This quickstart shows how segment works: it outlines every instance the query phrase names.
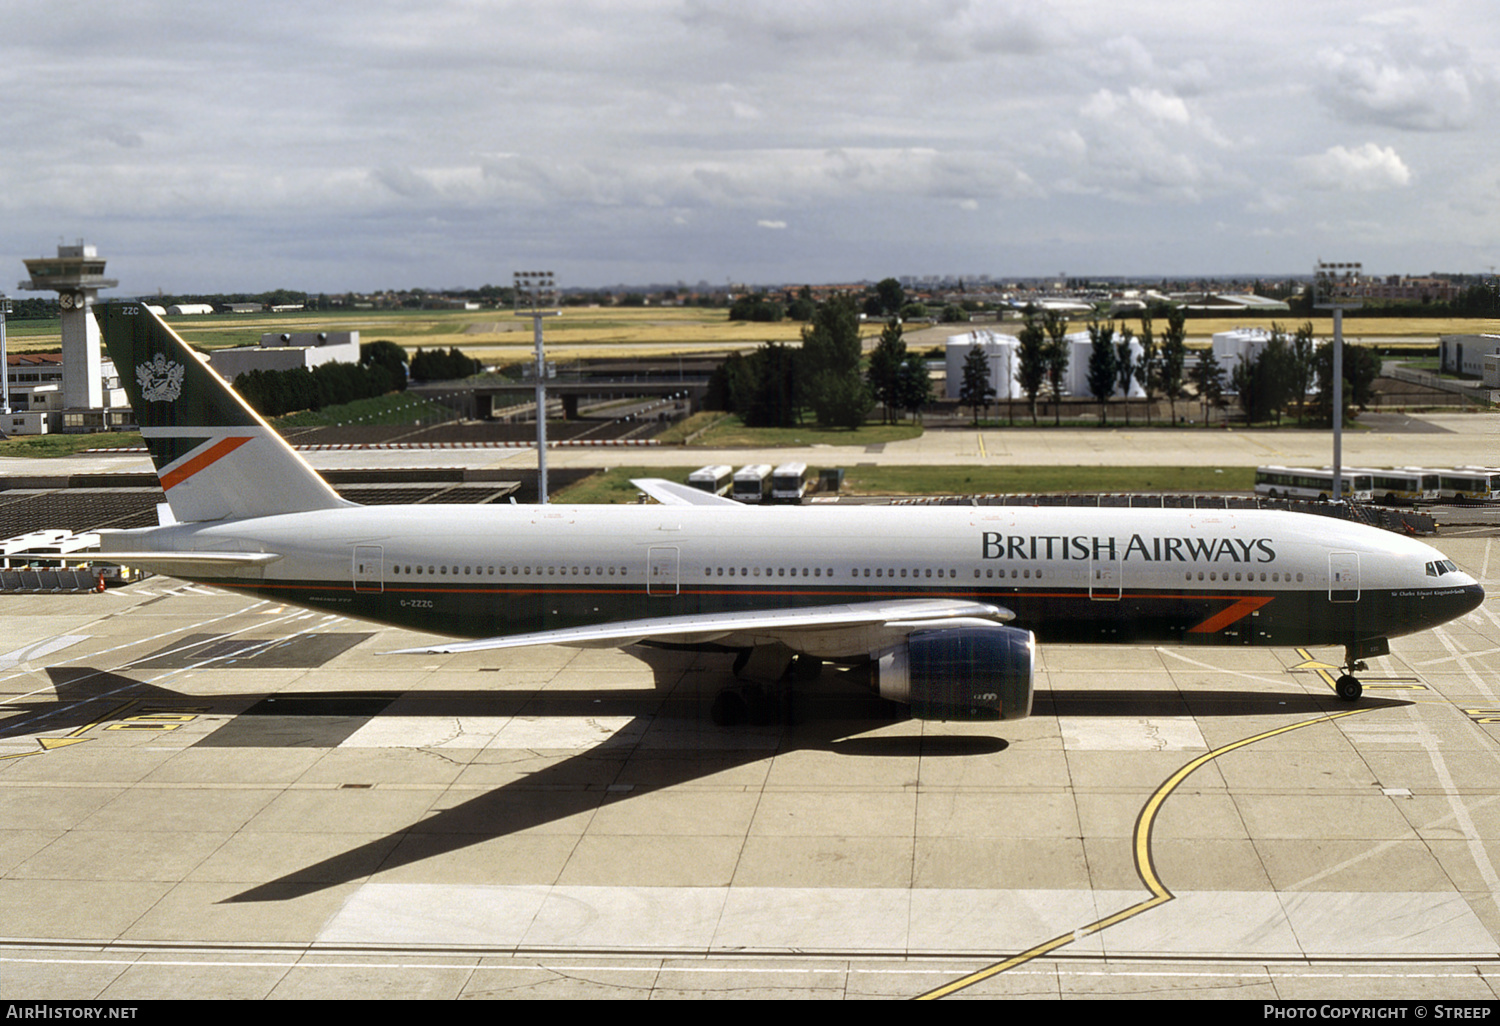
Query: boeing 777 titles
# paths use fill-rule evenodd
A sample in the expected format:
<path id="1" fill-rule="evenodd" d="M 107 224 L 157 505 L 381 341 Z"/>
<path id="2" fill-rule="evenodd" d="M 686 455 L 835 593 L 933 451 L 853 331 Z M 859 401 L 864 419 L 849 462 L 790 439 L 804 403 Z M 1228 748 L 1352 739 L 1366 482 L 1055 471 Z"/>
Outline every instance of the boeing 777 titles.
<path id="1" fill-rule="evenodd" d="M 124 381 L 176 523 L 106 533 L 101 543 L 110 558 L 207 584 L 462 640 L 421 651 L 460 652 L 533 645 L 620 646 L 636 643 L 736 650 L 736 668 L 752 680 L 790 679 L 793 660 L 868 664 L 880 694 L 908 704 L 915 717 L 982 720 L 1025 717 L 1031 710 L 1037 641 L 1345 647 L 1340 697 L 1357 700 L 1364 659 L 1389 652 L 1389 638 L 1435 627 L 1474 609 L 1484 599 L 1480 585 L 1430 546 L 1409 538 L 1341 520 L 1281 511 L 992 507 L 749 507 L 661 481 L 640 482 L 660 505 L 359 505 L 343 499 L 142 303 L 112 302 L 102 309 L 103 337 Z M 735 719 L 751 692 L 736 685 L 720 695 L 715 716 Z"/>

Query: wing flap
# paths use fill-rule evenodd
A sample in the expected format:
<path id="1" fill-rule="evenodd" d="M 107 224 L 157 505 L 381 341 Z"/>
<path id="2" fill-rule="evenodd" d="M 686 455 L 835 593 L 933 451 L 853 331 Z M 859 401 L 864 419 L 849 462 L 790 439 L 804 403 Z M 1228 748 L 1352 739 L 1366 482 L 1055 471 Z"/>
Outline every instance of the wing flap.
<path id="1" fill-rule="evenodd" d="M 709 505 L 745 509 L 750 508 L 745 504 L 726 497 L 714 494 L 664 479 L 641 478 L 632 479 L 631 483 L 662 505 Z"/>

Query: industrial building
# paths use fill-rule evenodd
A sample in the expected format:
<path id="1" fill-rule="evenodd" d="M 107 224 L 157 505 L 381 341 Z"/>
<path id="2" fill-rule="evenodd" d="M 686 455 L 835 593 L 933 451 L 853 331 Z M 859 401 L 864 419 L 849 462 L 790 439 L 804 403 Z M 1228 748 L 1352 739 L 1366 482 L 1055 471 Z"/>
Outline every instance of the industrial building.
<path id="1" fill-rule="evenodd" d="M 56 353 L 7 354 L 6 369 L 10 408 L 0 416 L 0 433 L 7 435 L 26 435 L 54 433 L 70 430 L 87 430 L 85 411 L 69 410 L 65 404 L 64 381 L 66 373 L 65 355 Z M 127 398 L 112 361 L 105 355 L 99 362 L 99 390 L 103 405 L 123 423 L 131 419 Z"/>
<path id="2" fill-rule="evenodd" d="M 1444 336 L 1439 339 L 1440 372 L 1479 378 L 1484 376 L 1486 356 L 1500 354 L 1500 334 L 1465 334 Z"/>
<path id="3" fill-rule="evenodd" d="M 209 365 L 226 380 L 232 382 L 238 375 L 254 370 L 273 370 L 282 371 L 300 368 L 310 369 L 331 362 L 359 363 L 360 357 L 359 332 L 273 333 L 263 334 L 258 345 L 218 349 L 209 354 Z"/>

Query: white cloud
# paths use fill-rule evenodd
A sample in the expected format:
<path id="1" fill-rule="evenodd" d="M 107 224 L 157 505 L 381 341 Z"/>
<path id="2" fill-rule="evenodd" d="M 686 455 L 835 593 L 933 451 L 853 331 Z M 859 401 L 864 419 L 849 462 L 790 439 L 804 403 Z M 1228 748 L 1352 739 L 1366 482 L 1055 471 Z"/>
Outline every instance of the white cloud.
<path id="1" fill-rule="evenodd" d="M 788 228 L 788 223 L 783 220 L 767 220 L 763 219 L 757 221 L 757 226 L 764 229 L 777 230 L 782 230 Z"/>
<path id="2" fill-rule="evenodd" d="M 708 0 L 427 0 L 419 7 L 393 0 L 167 4 L 154 0 L 64 0 L 91 30 L 45 6 L 17 7 L 0 42 L 0 86 L 9 101 L 0 117 L 0 238 L 12 253 L 42 252 L 58 235 L 95 237 L 107 252 L 181 253 L 175 272 L 164 255 L 146 286 L 190 292 L 209 270 L 232 282 L 242 253 L 277 280 L 234 282 L 235 289 L 288 284 L 283 267 L 324 267 L 318 288 L 454 283 L 497 261 L 544 259 L 578 284 L 621 281 L 644 267 L 666 280 L 765 274 L 765 281 L 970 268 L 1015 274 L 1091 262 L 1103 274 L 1235 266 L 1234 236 L 1293 227 L 1311 244 L 1310 206 L 1333 224 L 1368 217 L 1376 195 L 1390 251 L 1416 243 L 1412 264 L 1462 269 L 1477 245 L 1431 229 L 1438 209 L 1471 240 L 1493 230 L 1493 182 L 1479 170 L 1500 165 L 1500 23 L 1485 0 L 1397 8 L 1353 0 L 1263 0 L 1228 32 L 1222 5 L 1184 5 L 1167 17 L 1141 0 L 774 0 L 739 6 Z M 1302 249 L 1268 260 L 1261 245 L 1251 255 L 1260 268 L 1302 267 Z"/>
<path id="3" fill-rule="evenodd" d="M 1363 191 L 1376 191 L 1406 186 L 1411 182 L 1412 172 L 1392 147 L 1382 147 L 1372 142 L 1355 149 L 1335 145 L 1319 155 L 1302 158 L 1299 162 L 1306 184 L 1315 189 Z"/>
<path id="4" fill-rule="evenodd" d="M 1354 45 L 1336 50 L 1324 50 L 1317 56 L 1324 69 L 1321 85 L 1322 96 L 1333 109 L 1353 121 L 1421 131 L 1447 131 L 1471 126 L 1483 102 L 1493 99 L 1493 76 L 1476 64 L 1462 48 L 1445 43 L 1420 45 L 1404 39 L 1399 45 L 1371 44 Z"/>

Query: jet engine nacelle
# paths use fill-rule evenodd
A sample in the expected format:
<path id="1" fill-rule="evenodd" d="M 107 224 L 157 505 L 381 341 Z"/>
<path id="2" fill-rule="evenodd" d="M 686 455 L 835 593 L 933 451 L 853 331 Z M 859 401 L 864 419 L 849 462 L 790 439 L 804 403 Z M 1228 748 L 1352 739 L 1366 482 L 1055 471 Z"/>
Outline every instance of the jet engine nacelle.
<path id="1" fill-rule="evenodd" d="M 922 719 L 963 720 L 1021 719 L 1031 715 L 1034 679 L 1034 637 L 1030 631 L 989 623 L 914 631 L 900 644 L 879 652 L 875 661 L 875 684 L 882 697 L 908 704 L 914 717 Z"/>

